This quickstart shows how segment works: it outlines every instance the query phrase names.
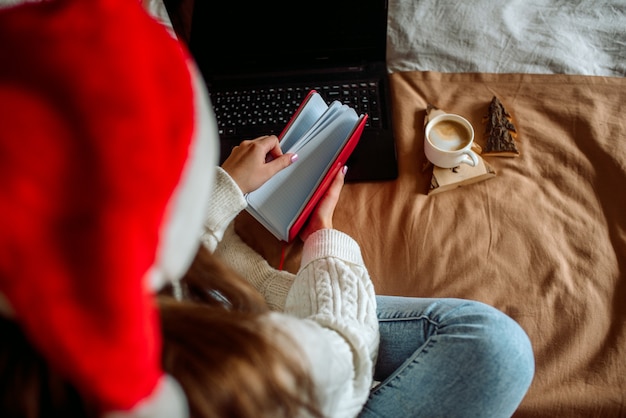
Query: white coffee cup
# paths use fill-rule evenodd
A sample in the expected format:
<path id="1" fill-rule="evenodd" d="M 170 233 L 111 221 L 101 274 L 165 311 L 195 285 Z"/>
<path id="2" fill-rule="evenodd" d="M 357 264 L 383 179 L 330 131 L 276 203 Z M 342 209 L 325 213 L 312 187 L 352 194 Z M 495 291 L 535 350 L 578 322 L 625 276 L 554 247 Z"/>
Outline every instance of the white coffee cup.
<path id="1" fill-rule="evenodd" d="M 446 113 L 436 116 L 427 123 L 425 130 L 424 149 L 427 159 L 435 165 L 444 168 L 453 168 L 458 166 L 463 163 L 472 166 L 476 166 L 479 162 L 477 154 L 471 149 L 474 139 L 474 130 L 470 122 L 466 119 L 459 115 Z"/>

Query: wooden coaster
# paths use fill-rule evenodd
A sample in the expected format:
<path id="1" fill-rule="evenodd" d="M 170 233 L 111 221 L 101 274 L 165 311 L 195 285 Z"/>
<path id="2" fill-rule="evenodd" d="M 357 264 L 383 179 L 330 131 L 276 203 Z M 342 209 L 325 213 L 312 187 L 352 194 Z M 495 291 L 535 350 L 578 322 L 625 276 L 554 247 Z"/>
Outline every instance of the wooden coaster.
<path id="1" fill-rule="evenodd" d="M 496 176 L 495 170 L 478 155 L 478 164 L 474 167 L 470 166 L 466 164 L 462 164 L 454 168 L 444 168 L 433 166 L 433 172 L 431 182 L 429 188 L 428 195 L 432 195 L 463 186 L 465 186 L 492 178 Z"/>

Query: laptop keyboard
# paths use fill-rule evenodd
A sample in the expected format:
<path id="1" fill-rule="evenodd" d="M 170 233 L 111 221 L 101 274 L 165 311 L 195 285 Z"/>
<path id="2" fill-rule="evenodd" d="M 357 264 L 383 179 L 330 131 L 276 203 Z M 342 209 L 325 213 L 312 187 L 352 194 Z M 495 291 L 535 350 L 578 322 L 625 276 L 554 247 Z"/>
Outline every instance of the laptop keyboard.
<path id="1" fill-rule="evenodd" d="M 381 115 L 379 93 L 377 82 L 369 82 L 333 83 L 327 83 L 302 87 L 270 87 L 259 89 L 211 92 L 211 99 L 216 116 L 220 135 L 226 137 L 230 136 L 255 135 L 260 132 L 270 134 L 279 134 L 310 90 L 315 89 L 329 103 L 336 100 L 349 105 L 356 110 L 357 114 L 368 113 L 368 119 L 366 127 L 381 127 Z"/>

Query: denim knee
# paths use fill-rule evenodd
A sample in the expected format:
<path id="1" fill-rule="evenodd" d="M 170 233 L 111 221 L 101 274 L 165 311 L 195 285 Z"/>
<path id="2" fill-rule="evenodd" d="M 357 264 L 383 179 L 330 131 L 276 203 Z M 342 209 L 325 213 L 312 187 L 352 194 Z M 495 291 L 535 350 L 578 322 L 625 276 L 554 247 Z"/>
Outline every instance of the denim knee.
<path id="1" fill-rule="evenodd" d="M 535 369 L 535 360 L 531 342 L 527 334 L 521 326 L 509 316 L 494 307 L 475 301 L 466 301 L 461 306 L 464 328 L 466 338 L 471 339 L 473 346 L 471 359 L 476 367 L 483 369 L 485 374 L 489 376 L 493 383 L 505 386 L 509 384 L 519 390 L 529 387 L 533 378 Z"/>
<path id="2" fill-rule="evenodd" d="M 416 299 L 393 297 L 380 297 L 379 318 L 381 322 L 381 349 L 376 371 L 382 382 L 371 394 L 360 417 L 401 416 L 457 418 L 470 416 L 496 418 L 512 416 L 528 390 L 534 374 L 534 357 L 529 338 L 520 325 L 502 312 L 481 302 L 459 299 Z"/>

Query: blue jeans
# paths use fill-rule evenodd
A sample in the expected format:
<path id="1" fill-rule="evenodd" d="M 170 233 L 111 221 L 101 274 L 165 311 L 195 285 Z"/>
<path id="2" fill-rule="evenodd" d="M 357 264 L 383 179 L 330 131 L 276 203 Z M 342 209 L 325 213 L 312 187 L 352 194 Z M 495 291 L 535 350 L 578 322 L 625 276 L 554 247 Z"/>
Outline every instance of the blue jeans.
<path id="1" fill-rule="evenodd" d="M 526 334 L 518 324 L 499 310 L 479 302 L 456 299 L 430 299 L 386 296 L 377 296 L 381 340 L 374 378 L 382 383 L 372 390 L 360 418 L 382 417 L 389 418 L 426 417 L 430 418 L 477 417 L 484 418 L 511 417 L 528 390 L 534 374 L 534 357 L 530 342 Z"/>

